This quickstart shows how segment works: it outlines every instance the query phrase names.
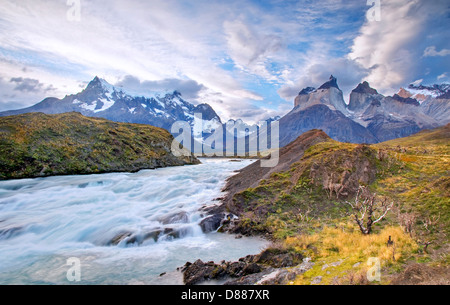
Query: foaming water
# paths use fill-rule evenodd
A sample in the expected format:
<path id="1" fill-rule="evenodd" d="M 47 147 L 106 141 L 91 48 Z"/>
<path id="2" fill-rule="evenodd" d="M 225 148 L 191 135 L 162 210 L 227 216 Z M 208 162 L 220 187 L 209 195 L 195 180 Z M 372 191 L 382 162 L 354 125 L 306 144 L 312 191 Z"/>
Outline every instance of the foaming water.
<path id="1" fill-rule="evenodd" d="M 221 191 L 226 179 L 236 170 L 248 165 L 253 161 L 234 162 L 224 159 L 204 159 L 200 165 L 147 170 L 136 173 L 119 173 L 84 176 L 71 176 L 18 180 L 0 182 L 0 284 L 68 284 L 66 274 L 70 267 L 65 264 L 69 256 L 81 259 L 81 284 L 181 284 L 181 277 L 175 268 L 198 258 L 205 260 L 233 260 L 246 255 L 259 252 L 266 242 L 256 238 L 235 239 L 232 235 L 214 233 L 204 234 L 199 225 L 203 216 L 199 210 L 202 206 L 215 204 L 214 199 L 221 196 Z"/>

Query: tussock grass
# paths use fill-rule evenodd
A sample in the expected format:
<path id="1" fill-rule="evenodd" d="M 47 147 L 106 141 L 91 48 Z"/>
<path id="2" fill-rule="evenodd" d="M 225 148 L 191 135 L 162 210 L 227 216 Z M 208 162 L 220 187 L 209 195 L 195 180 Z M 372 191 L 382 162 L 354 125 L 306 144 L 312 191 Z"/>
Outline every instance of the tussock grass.
<path id="1" fill-rule="evenodd" d="M 300 235 L 293 237 L 289 237 L 284 241 L 288 247 L 294 247 L 297 251 L 305 253 L 316 263 L 313 268 L 297 278 L 293 284 L 310 284 L 313 278 L 318 276 L 322 276 L 322 280 L 321 284 L 346 284 L 365 283 L 365 275 L 371 266 L 367 264 L 370 257 L 380 258 L 381 267 L 396 267 L 403 262 L 419 249 L 418 245 L 409 235 L 404 233 L 403 229 L 397 226 L 387 226 L 378 233 L 369 235 L 363 235 L 356 226 L 350 223 L 342 223 L 335 227 L 324 227 L 322 231 L 311 235 Z M 390 235 L 395 245 L 387 245 Z"/>

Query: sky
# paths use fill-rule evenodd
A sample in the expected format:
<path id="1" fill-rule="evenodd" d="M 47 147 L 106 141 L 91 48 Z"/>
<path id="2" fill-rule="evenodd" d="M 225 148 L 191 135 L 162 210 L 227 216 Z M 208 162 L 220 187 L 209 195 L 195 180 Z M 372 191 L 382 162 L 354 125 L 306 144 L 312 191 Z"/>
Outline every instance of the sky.
<path id="1" fill-rule="evenodd" d="M 391 95 L 411 83 L 432 84 L 450 82 L 450 0 L 302 0 L 298 1 L 282 0 L 228 0 L 224 1 L 202 0 L 0 0 L 0 111 L 30 106 L 49 96 L 61 98 L 79 92 L 97 75 L 112 84 L 141 92 L 178 90 L 189 103 L 209 103 L 223 120 L 240 118 L 250 123 L 286 113 L 292 109 L 295 97 L 301 89 L 310 86 L 317 88 L 332 75 L 336 77 L 346 99 L 359 82 L 367 81 L 382 94 Z"/>

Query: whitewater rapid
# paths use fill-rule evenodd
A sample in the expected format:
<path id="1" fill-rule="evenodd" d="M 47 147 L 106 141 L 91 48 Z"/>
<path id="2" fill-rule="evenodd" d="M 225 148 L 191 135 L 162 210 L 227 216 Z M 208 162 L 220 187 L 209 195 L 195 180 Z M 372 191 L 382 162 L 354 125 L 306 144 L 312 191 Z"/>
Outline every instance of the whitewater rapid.
<path id="1" fill-rule="evenodd" d="M 175 270 L 185 263 L 199 258 L 206 261 L 235 260 L 245 255 L 258 253 L 268 242 L 257 238 L 236 239 L 232 235 L 216 233 L 203 234 L 199 224 L 204 216 L 199 210 L 204 206 L 217 204 L 216 198 L 222 196 L 221 190 L 226 180 L 234 171 L 250 164 L 251 160 L 235 162 L 225 159 L 202 159 L 202 164 L 198 165 L 147 170 L 136 173 L 117 173 L 82 176 L 65 176 L 7 181 L 0 182 L 0 284 L 71 284 L 67 278 L 67 259 L 74 257 L 80 260 L 81 284 L 181 284 L 181 274 Z"/>

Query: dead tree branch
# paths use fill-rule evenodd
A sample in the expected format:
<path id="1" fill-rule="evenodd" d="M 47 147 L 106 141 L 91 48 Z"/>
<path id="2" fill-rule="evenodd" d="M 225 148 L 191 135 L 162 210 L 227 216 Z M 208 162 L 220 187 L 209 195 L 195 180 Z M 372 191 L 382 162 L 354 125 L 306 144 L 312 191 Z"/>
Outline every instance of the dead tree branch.
<path id="1" fill-rule="evenodd" d="M 372 226 L 382 220 L 393 207 L 393 202 L 391 203 L 388 202 L 387 197 L 381 200 L 377 200 L 376 195 L 371 193 L 364 187 L 360 186 L 357 193 L 353 203 L 346 201 L 351 206 L 354 218 L 360 229 L 363 234 L 370 234 L 372 231 Z"/>

